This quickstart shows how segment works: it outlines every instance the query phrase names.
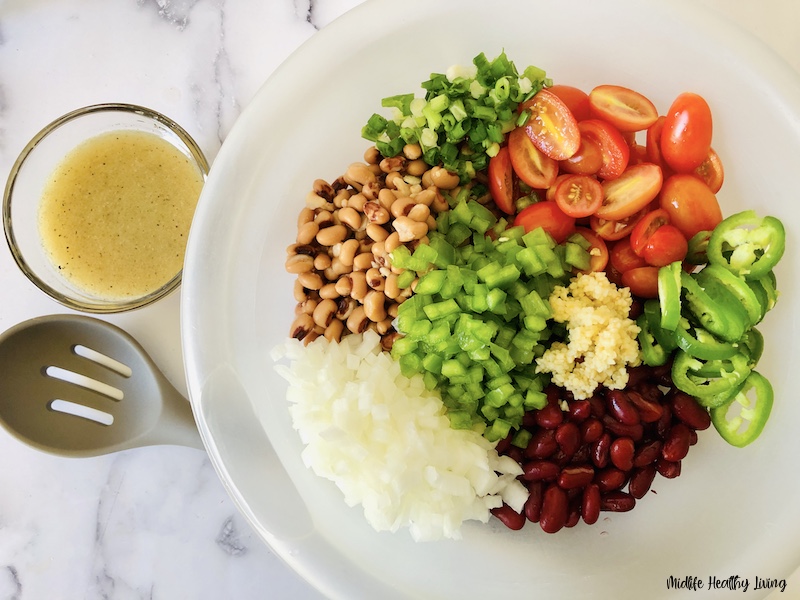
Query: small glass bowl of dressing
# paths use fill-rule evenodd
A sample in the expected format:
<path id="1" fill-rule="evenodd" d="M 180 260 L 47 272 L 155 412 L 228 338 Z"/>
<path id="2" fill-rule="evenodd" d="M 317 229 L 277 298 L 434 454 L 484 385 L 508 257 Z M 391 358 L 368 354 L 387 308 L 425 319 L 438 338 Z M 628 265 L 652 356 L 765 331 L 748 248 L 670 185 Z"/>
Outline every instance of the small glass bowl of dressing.
<path id="1" fill-rule="evenodd" d="M 12 167 L 5 190 L 2 209 L 5 236 L 13 256 L 23 273 L 40 289 L 68 308 L 91 313 L 113 313 L 140 308 L 165 296 L 180 286 L 185 248 L 194 211 L 210 167 L 200 148 L 185 130 L 169 118 L 148 108 L 127 104 L 98 104 L 74 110 L 49 124 L 28 143 Z"/>

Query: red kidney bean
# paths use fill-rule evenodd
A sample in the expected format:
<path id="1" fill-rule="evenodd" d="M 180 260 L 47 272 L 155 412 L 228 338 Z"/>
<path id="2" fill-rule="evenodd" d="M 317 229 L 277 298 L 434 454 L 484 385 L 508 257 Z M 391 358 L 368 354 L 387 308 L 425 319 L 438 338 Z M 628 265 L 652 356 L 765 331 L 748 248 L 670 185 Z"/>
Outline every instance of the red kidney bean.
<path id="1" fill-rule="evenodd" d="M 592 416 L 598 419 L 602 418 L 606 413 L 606 408 L 605 403 L 602 398 L 594 394 L 589 400 L 591 408 L 591 412 Z"/>
<path id="2" fill-rule="evenodd" d="M 653 463 L 657 460 L 660 455 L 662 446 L 662 442 L 658 440 L 655 440 L 642 444 L 636 451 L 633 462 L 633 467 L 643 467 Z"/>
<path id="3" fill-rule="evenodd" d="M 591 454 L 592 462 L 599 468 L 603 468 L 608 464 L 610 447 L 612 439 L 609 433 L 604 433 L 598 440 L 591 445 Z"/>
<path id="4" fill-rule="evenodd" d="M 606 492 L 619 489 L 623 487 L 627 480 L 627 476 L 626 473 L 615 467 L 609 467 L 600 471 L 595 475 L 594 482 L 598 487 L 601 492 Z"/>
<path id="5" fill-rule="evenodd" d="M 696 400 L 691 396 L 682 392 L 678 391 L 672 395 L 671 400 L 672 412 L 677 418 L 690 428 L 696 430 L 704 430 L 710 427 L 711 423 L 710 416 L 707 410 L 698 404 Z"/>
<path id="6" fill-rule="evenodd" d="M 656 432 L 659 437 L 663 439 L 666 437 L 672 424 L 672 411 L 669 403 L 664 405 L 662 405 L 663 413 L 660 419 L 656 423 Z"/>
<path id="7" fill-rule="evenodd" d="M 658 421 L 661 417 L 664 411 L 663 407 L 660 403 L 651 401 L 646 399 L 639 393 L 635 391 L 630 391 L 628 394 L 628 398 L 632 405 L 635 406 L 639 413 L 641 421 L 645 423 L 652 423 Z"/>
<path id="8" fill-rule="evenodd" d="M 651 381 L 645 381 L 636 387 L 636 391 L 647 401 L 657 404 L 661 404 L 663 400 L 664 395 L 662 391 L 658 386 L 658 384 Z"/>
<path id="9" fill-rule="evenodd" d="M 536 424 L 545 429 L 555 429 L 563 422 L 564 414 L 560 407 L 556 404 L 550 404 L 536 412 Z"/>
<path id="10" fill-rule="evenodd" d="M 656 469 L 655 465 L 651 464 L 635 470 L 631 475 L 628 491 L 634 498 L 639 499 L 643 498 L 649 490 L 656 475 Z"/>
<path id="11" fill-rule="evenodd" d="M 676 423 L 670 429 L 664 441 L 661 453 L 664 459 L 671 462 L 677 462 L 683 459 L 687 455 L 690 445 L 690 430 L 684 423 Z"/>
<path id="12" fill-rule="evenodd" d="M 521 529 L 525 523 L 525 516 L 513 510 L 511 507 L 504 503 L 502 506 L 491 509 L 491 513 L 510 529 L 515 530 Z"/>
<path id="13" fill-rule="evenodd" d="M 498 442 L 495 449 L 498 454 L 504 454 L 510 448 L 514 433 L 513 434 L 513 430 L 508 436 Z"/>
<path id="14" fill-rule="evenodd" d="M 636 503 L 636 499 L 628 493 L 619 491 L 611 491 L 601 495 L 601 510 L 613 512 L 626 512 L 632 510 Z"/>
<path id="15" fill-rule="evenodd" d="M 581 435 L 578 426 L 572 422 L 564 422 L 556 429 L 555 438 L 557 443 L 562 451 L 568 458 L 572 458 L 581 445 Z"/>
<path id="16" fill-rule="evenodd" d="M 632 438 L 634 441 L 638 441 L 642 439 L 644 433 L 644 429 L 641 423 L 633 425 L 627 425 L 618 421 L 610 415 L 603 416 L 602 422 L 606 429 L 618 436 L 624 436 Z"/>
<path id="17" fill-rule="evenodd" d="M 570 504 L 567 518 L 564 527 L 569 528 L 574 527 L 580 521 L 581 515 L 581 505 L 580 501 Z"/>
<path id="18" fill-rule="evenodd" d="M 594 477 L 595 473 L 594 469 L 590 466 L 586 465 L 579 465 L 575 466 L 569 466 L 562 469 L 558 479 L 558 485 L 562 488 L 566 490 L 582 488 L 591 482 Z"/>
<path id="19" fill-rule="evenodd" d="M 671 376 L 672 365 L 671 361 L 663 365 L 651 368 L 651 381 L 654 381 L 658 385 L 665 387 L 672 388 L 673 384 Z"/>
<path id="20" fill-rule="evenodd" d="M 621 437 L 614 440 L 611 444 L 609 454 L 612 464 L 623 471 L 630 471 L 633 467 L 633 461 L 635 449 L 635 445 L 632 439 L 627 437 Z"/>
<path id="21" fill-rule="evenodd" d="M 570 462 L 574 464 L 590 463 L 590 456 L 591 450 L 588 444 L 582 444 L 573 456 Z"/>
<path id="22" fill-rule="evenodd" d="M 552 484 L 545 489 L 539 521 L 542 530 L 548 533 L 555 533 L 564 527 L 568 516 L 569 506 L 567 493 L 555 484 Z"/>
<path id="23" fill-rule="evenodd" d="M 576 423 L 581 423 L 589 417 L 591 416 L 591 403 L 587 400 L 575 400 L 569 404 L 569 416 L 570 420 Z"/>
<path id="24" fill-rule="evenodd" d="M 555 431 L 552 429 L 539 429 L 533 433 L 532 437 L 524 453 L 527 458 L 538 459 L 548 458 L 558 449 L 558 445 L 555 439 Z"/>
<path id="25" fill-rule="evenodd" d="M 645 365 L 639 365 L 641 366 L 633 367 L 628 369 L 628 379 L 627 388 L 630 389 L 635 387 L 652 376 L 652 369 Z"/>
<path id="26" fill-rule="evenodd" d="M 690 430 L 690 446 L 696 444 L 698 440 L 698 435 L 696 431 L 694 430 Z"/>
<path id="27" fill-rule="evenodd" d="M 579 428 L 583 443 L 587 444 L 591 444 L 600 439 L 604 432 L 604 428 L 601 422 L 596 417 L 590 417 L 582 423 Z"/>
<path id="28" fill-rule="evenodd" d="M 517 462 L 521 464 L 523 461 L 523 451 L 521 448 L 512 445 L 506 452 L 505 454 Z"/>
<path id="29" fill-rule="evenodd" d="M 621 390 L 609 390 L 606 395 L 606 403 L 608 412 L 621 423 L 625 425 L 637 425 L 641 420 L 638 412 L 634 406 L 629 400 L 627 394 Z"/>
<path id="30" fill-rule="evenodd" d="M 656 468 L 659 474 L 665 478 L 670 479 L 678 477 L 681 472 L 681 461 L 673 462 L 666 460 L 662 456 L 656 463 Z"/>
<path id="31" fill-rule="evenodd" d="M 529 485 L 529 495 L 524 505 L 524 509 L 523 511 L 527 519 L 533 522 L 539 522 L 543 499 L 543 484 L 540 482 L 534 482 Z"/>
<path id="32" fill-rule="evenodd" d="M 528 481 L 552 480 L 557 478 L 560 472 L 560 468 L 556 463 L 546 460 L 534 460 L 522 464 L 523 472 L 522 478 Z"/>
<path id="33" fill-rule="evenodd" d="M 600 490 L 597 484 L 592 483 L 586 486 L 583 491 L 581 507 L 581 512 L 584 522 L 591 525 L 595 523 L 599 517 L 601 502 L 601 497 Z"/>

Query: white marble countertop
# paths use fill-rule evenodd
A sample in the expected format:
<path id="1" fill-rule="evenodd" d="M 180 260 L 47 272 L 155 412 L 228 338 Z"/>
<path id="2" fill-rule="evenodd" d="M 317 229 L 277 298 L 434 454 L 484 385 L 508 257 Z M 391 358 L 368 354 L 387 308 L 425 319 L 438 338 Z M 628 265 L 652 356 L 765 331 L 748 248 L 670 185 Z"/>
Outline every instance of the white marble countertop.
<path id="1" fill-rule="evenodd" d="M 311 599 L 321 597 L 271 553 L 237 512 L 203 451 L 174 447 L 147 448 L 94 459 L 63 459 L 31 450 L 0 429 L 0 600 L 77 599 L 165 599 L 274 598 Z M 305 39 L 363 0 L 91 0 L 0 0 L 0 176 L 4 181 L 19 151 L 41 127 L 67 111 L 89 104 L 112 101 L 138 103 L 167 114 L 185 126 L 212 161 L 235 120 L 268 75 Z M 763 40 L 800 72 L 800 5 L 794 0 L 700 0 Z M 185 393 L 178 316 L 180 295 L 175 294 L 155 305 L 129 314 L 107 318 L 134 334 L 178 388 Z M 69 312 L 36 290 L 18 270 L 5 244 L 0 249 L 0 331 L 28 318 L 42 314 Z M 783 597 L 800 598 L 800 578 L 796 574 Z"/>

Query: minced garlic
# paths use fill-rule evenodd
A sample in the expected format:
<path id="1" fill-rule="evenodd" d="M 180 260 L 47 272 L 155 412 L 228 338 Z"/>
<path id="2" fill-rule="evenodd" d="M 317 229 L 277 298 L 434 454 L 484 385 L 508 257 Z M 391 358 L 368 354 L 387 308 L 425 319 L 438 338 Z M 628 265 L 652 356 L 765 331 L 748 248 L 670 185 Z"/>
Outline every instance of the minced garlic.
<path id="1" fill-rule="evenodd" d="M 568 287 L 557 286 L 549 299 L 555 321 L 567 324 L 568 342 L 555 342 L 537 361 L 537 372 L 551 372 L 553 383 L 572 392 L 576 400 L 590 397 L 599 385 L 612 389 L 624 389 L 628 380 L 627 366 L 637 366 L 641 361 L 637 338 L 639 328 L 634 321 L 628 318 L 631 306 L 631 297 L 629 288 L 618 288 L 608 280 L 604 272 L 596 272 L 588 274 L 580 274 L 572 280 Z"/>

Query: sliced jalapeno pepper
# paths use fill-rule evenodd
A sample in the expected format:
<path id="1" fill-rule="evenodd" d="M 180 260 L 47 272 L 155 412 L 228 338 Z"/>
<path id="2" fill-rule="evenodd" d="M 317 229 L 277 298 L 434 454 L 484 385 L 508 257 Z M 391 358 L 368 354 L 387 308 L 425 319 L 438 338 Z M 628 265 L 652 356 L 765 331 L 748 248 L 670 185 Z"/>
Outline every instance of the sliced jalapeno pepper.
<path id="1" fill-rule="evenodd" d="M 756 365 L 760 359 L 764 348 L 764 339 L 762 334 L 755 328 L 750 328 L 738 342 L 739 349 L 747 355 L 751 365 Z"/>
<path id="2" fill-rule="evenodd" d="M 772 270 L 783 255 L 785 248 L 785 228 L 779 219 L 770 216 L 760 217 L 751 209 L 730 216 L 723 220 L 713 231 L 707 246 L 707 255 L 709 263 L 719 265 L 747 279 L 757 279 Z"/>
<path id="3" fill-rule="evenodd" d="M 671 331 L 675 329 L 681 316 L 681 279 L 682 265 L 680 261 L 676 261 L 668 265 L 659 269 L 657 284 L 658 296 L 661 315 L 660 316 L 660 324 L 661 328 Z"/>
<path id="4" fill-rule="evenodd" d="M 661 366 L 667 363 L 669 355 L 663 346 L 658 341 L 651 329 L 645 314 L 643 313 L 637 319 L 637 324 L 640 330 L 637 337 L 641 351 L 642 361 L 649 366 Z"/>
<path id="5" fill-rule="evenodd" d="M 675 338 L 678 347 L 694 358 L 706 360 L 714 360 L 731 358 L 741 350 L 733 343 L 720 341 L 712 334 L 701 327 L 695 327 L 684 318 L 675 330 Z"/>
<path id="6" fill-rule="evenodd" d="M 675 355 L 671 372 L 674 385 L 682 391 L 696 398 L 698 402 L 706 406 L 719 405 L 737 393 L 738 389 L 750 374 L 751 368 L 747 357 L 743 353 L 739 353 L 724 361 L 709 361 L 705 362 L 691 356 L 682 350 L 678 350 Z"/>
<path id="7" fill-rule="evenodd" d="M 737 447 L 743 447 L 753 442 L 761 433 L 770 415 L 773 403 L 774 394 L 771 384 L 766 378 L 756 371 L 752 371 L 748 376 L 739 392 L 728 402 L 723 405 L 712 408 L 710 412 L 712 423 L 724 440 Z"/>
<path id="8" fill-rule="evenodd" d="M 661 316 L 660 301 L 655 299 L 649 299 L 644 302 L 643 309 L 643 315 L 646 319 L 649 330 L 652 334 L 658 343 L 667 353 L 671 353 L 677 346 L 673 332 L 663 329 L 661 325 Z"/>
<path id="9" fill-rule="evenodd" d="M 734 342 L 740 338 L 748 327 L 747 316 L 743 308 L 732 296 L 718 294 L 719 290 L 715 288 L 708 290 L 703 289 L 693 277 L 684 271 L 681 271 L 681 280 L 684 299 L 689 312 L 693 314 L 697 321 L 710 332 L 725 341 Z"/>
<path id="10" fill-rule="evenodd" d="M 707 248 L 711 235 L 711 231 L 704 230 L 697 233 L 688 241 L 688 250 L 684 261 L 694 265 L 702 265 L 708 263 L 707 252 Z"/>
<path id="11" fill-rule="evenodd" d="M 769 273 L 757 279 L 747 281 L 748 285 L 754 293 L 760 304 L 761 308 L 761 318 L 763 319 L 764 315 L 775 306 L 778 298 L 778 294 L 774 272 L 770 271 Z"/>
<path id="12" fill-rule="evenodd" d="M 713 297 L 732 296 L 743 307 L 747 315 L 748 326 L 752 326 L 759 322 L 762 317 L 762 306 L 757 296 L 745 279 L 734 274 L 723 267 L 713 264 L 709 264 L 696 275 L 697 282 Z"/>

